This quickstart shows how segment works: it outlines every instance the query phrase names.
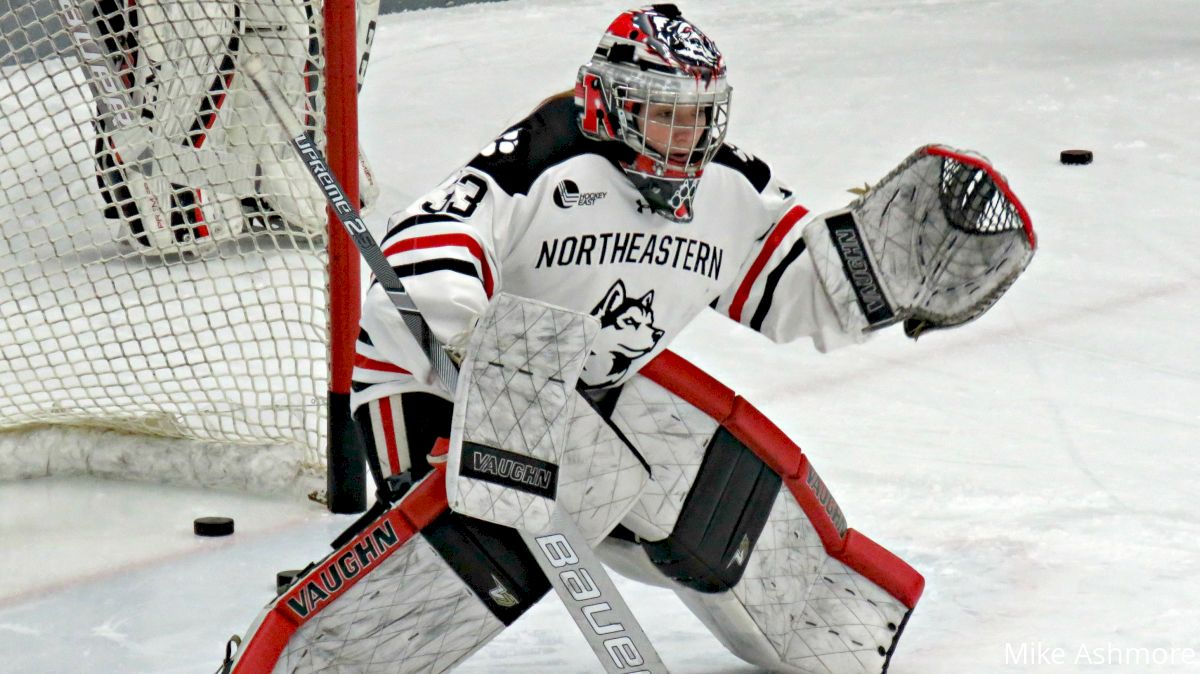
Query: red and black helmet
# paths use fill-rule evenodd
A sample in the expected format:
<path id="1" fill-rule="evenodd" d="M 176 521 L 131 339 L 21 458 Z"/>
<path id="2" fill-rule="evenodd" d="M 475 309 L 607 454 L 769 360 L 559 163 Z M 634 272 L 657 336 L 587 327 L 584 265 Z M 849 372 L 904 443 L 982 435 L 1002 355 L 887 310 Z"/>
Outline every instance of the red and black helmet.
<path id="1" fill-rule="evenodd" d="M 661 4 L 622 13 L 607 29 L 590 61 L 579 69 L 575 93 L 583 133 L 593 139 L 619 141 L 636 151 L 635 159 L 622 165 L 628 177 L 656 211 L 673 220 L 683 222 L 692 220 L 692 199 L 704 169 L 720 147 L 726 134 L 731 91 L 727 82 L 724 58 L 711 39 L 681 14 L 674 5 Z"/>

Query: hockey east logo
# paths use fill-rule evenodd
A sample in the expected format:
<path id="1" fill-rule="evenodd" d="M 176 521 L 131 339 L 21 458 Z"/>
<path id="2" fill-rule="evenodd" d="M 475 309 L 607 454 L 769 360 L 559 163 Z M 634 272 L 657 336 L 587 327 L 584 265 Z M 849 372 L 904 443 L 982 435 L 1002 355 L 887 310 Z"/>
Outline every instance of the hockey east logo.
<path id="1" fill-rule="evenodd" d="M 581 192 L 577 184 L 569 179 L 564 179 L 555 188 L 552 199 L 555 205 L 563 209 L 569 209 L 575 206 L 585 207 L 593 205 L 598 201 L 606 197 L 607 192 Z"/>

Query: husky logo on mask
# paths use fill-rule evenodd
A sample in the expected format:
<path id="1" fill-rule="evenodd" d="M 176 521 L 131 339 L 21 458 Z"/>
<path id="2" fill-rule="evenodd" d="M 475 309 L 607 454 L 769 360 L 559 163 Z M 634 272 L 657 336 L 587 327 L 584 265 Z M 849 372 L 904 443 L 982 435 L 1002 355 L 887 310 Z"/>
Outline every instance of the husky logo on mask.
<path id="1" fill-rule="evenodd" d="M 685 19 L 664 16 L 660 14 L 649 14 L 654 36 L 664 44 L 672 54 L 688 65 L 705 67 L 714 71 L 720 69 L 722 57 L 714 42 Z"/>

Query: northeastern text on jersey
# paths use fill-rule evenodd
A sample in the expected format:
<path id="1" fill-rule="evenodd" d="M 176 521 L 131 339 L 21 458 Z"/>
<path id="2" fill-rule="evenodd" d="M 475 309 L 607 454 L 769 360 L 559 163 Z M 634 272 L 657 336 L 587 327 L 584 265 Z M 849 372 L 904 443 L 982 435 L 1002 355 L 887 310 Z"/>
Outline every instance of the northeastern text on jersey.
<path id="1" fill-rule="evenodd" d="M 535 268 L 615 264 L 646 264 L 684 270 L 714 279 L 719 279 L 724 250 L 703 241 L 683 237 L 635 232 L 575 235 L 543 241 Z"/>

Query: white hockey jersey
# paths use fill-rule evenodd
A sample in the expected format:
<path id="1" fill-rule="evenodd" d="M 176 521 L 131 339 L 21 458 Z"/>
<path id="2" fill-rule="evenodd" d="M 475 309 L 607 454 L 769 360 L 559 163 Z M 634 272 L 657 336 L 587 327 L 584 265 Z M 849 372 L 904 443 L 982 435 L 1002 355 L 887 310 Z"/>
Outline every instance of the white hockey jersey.
<path id="1" fill-rule="evenodd" d="M 499 290 L 595 315 L 603 327 L 586 364 L 582 382 L 591 389 L 620 385 L 662 350 L 707 306 L 779 342 L 809 336 L 821 351 L 865 338 L 843 332 L 805 251 L 799 222 L 807 212 L 763 162 L 726 143 L 706 168 L 694 197 L 692 222 L 677 223 L 653 213 L 617 164 L 624 145 L 589 140 L 579 132 L 573 98 L 554 98 L 499 137 L 441 185 L 392 217 L 381 247 L 436 336 L 445 343 L 464 343 L 475 319 Z M 406 391 L 427 391 L 450 397 L 431 374 L 429 363 L 378 283 L 371 284 L 363 306 L 351 406 Z"/>

